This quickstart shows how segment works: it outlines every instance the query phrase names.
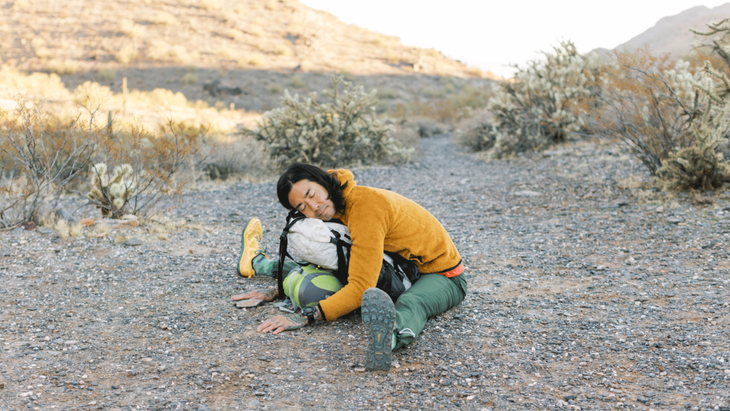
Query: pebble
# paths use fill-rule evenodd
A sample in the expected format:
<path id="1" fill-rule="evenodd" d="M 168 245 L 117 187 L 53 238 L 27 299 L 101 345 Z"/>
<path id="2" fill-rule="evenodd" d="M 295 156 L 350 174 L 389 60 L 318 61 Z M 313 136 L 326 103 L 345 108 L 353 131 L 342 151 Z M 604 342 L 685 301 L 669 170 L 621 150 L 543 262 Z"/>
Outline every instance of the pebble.
<path id="1" fill-rule="evenodd" d="M 208 408 L 376 409 L 613 409 L 620 402 L 630 409 L 684 409 L 687 402 L 698 409 L 727 408 L 730 352 L 723 314 L 729 309 L 727 249 L 730 220 L 715 214 L 730 200 L 716 194 L 714 206 L 695 206 L 689 197 L 666 200 L 650 191 L 619 189 L 617 181 L 630 177 L 628 161 L 608 154 L 604 145 L 566 148 L 566 155 L 479 162 L 442 138 L 423 139 L 424 157 L 410 164 L 355 169 L 358 184 L 395 189 L 433 212 L 452 235 L 464 261 L 469 290 L 460 306 L 429 320 L 417 342 L 395 352 L 390 372 L 368 372 L 364 367 L 365 331 L 357 313 L 326 324 L 274 335 L 255 333 L 257 325 L 280 312 L 271 303 L 245 313 L 231 307 L 229 296 L 274 283 L 268 278 L 241 278 L 234 273 L 242 227 L 250 216 L 262 218 L 265 245 L 274 252 L 285 211 L 275 203 L 275 183 L 237 182 L 214 188 L 200 188 L 185 194 L 185 208 L 169 210 L 169 217 L 208 224 L 209 231 L 171 230 L 166 243 L 138 234 L 145 246 L 134 249 L 99 238 L 75 237 L 61 241 L 55 236 L 0 234 L 0 319 L 4 367 L 3 407 L 25 410 L 24 391 L 63 409 L 78 407 L 79 390 L 93 389 L 95 408 L 128 408 L 133 402 L 147 409 L 194 409 L 205 401 Z M 526 190 L 542 194 L 533 196 L 514 194 Z M 686 227 L 667 221 L 677 217 Z M 590 168 L 577 168 L 590 159 Z M 47 398 L 44 389 L 58 392 Z"/>
<path id="2" fill-rule="evenodd" d="M 139 246 L 145 243 L 141 240 L 137 238 L 132 238 L 127 240 L 122 243 L 126 246 Z"/>
<path id="3" fill-rule="evenodd" d="M 55 230 L 45 227 L 38 227 L 36 230 L 38 233 L 46 235 L 55 233 Z"/>

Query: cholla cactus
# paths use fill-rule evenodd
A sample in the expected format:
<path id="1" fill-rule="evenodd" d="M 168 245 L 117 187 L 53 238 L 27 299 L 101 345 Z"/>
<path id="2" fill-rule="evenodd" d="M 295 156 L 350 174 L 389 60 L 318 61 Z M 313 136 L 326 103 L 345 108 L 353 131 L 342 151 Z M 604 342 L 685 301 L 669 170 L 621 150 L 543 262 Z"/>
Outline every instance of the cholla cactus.
<path id="1" fill-rule="evenodd" d="M 307 162 L 326 167 L 333 167 L 360 162 L 380 161 L 395 156 L 407 158 L 409 151 L 401 149 L 392 135 L 393 127 L 380 122 L 374 113 L 377 104 L 376 89 L 367 94 L 361 86 L 356 86 L 343 80 L 342 76 L 335 74 L 332 76 L 333 90 L 325 93 L 333 102 L 319 103 L 317 93 L 312 93 L 301 102 L 298 95 L 292 97 L 287 90 L 281 101 L 284 106 L 264 113 L 262 122 L 248 134 L 269 144 L 273 157 L 281 160 L 279 164 L 283 168 L 294 162 Z M 338 90 L 341 84 L 343 88 L 342 93 Z"/>
<path id="2" fill-rule="evenodd" d="M 585 57 L 579 54 L 572 42 L 566 42 L 554 48 L 554 54 L 545 53 L 546 61 L 532 61 L 526 69 L 519 68 L 513 81 L 504 82 L 498 85 L 494 97 L 489 100 L 487 108 L 493 114 L 485 123 L 467 133 L 479 133 L 484 142 L 471 145 L 491 151 L 490 157 L 501 157 L 520 152 L 540 149 L 549 145 L 567 140 L 572 133 L 578 131 L 584 126 L 577 103 L 594 92 L 589 85 L 596 79 L 596 65 L 592 58 Z"/>
<path id="3" fill-rule="evenodd" d="M 113 218 L 120 218 L 124 213 L 125 207 L 133 196 L 135 189 L 135 183 L 132 177 L 133 170 L 131 165 L 127 164 L 115 167 L 113 173 L 109 174 L 106 163 L 99 163 L 91 167 L 91 188 L 87 195 L 88 199 L 100 209 L 102 216 L 109 216 Z"/>
<path id="4" fill-rule="evenodd" d="M 696 75 L 700 78 L 693 81 L 693 86 L 702 93 L 695 100 L 701 109 L 698 118 L 688 124 L 695 139 L 694 144 L 674 152 L 662 163 L 662 167 L 657 170 L 657 175 L 665 181 L 669 189 L 679 190 L 694 189 L 717 189 L 730 180 L 730 165 L 724 162 L 721 153 L 717 153 L 716 149 L 718 145 L 727 141 L 727 136 L 730 130 L 730 79 L 723 74 L 713 69 L 708 61 L 703 70 Z"/>

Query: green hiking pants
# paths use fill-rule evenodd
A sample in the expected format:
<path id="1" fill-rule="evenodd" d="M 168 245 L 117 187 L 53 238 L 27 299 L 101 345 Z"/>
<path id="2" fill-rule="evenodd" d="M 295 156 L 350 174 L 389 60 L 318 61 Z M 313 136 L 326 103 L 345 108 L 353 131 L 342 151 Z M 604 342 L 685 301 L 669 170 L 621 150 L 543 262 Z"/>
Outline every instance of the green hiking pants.
<path id="1" fill-rule="evenodd" d="M 455 277 L 448 278 L 440 274 L 425 274 L 409 289 L 402 294 L 395 303 L 396 313 L 396 321 L 395 328 L 396 344 L 395 348 L 399 348 L 414 341 L 426 325 L 427 319 L 442 313 L 460 304 L 465 297 L 467 288 L 465 272 Z M 268 276 L 273 276 L 278 267 L 279 261 L 267 258 L 262 255 L 253 259 L 253 268 L 257 275 Z M 299 266 L 295 262 L 287 260 L 284 264 L 282 272 L 286 275 Z"/>
<path id="2" fill-rule="evenodd" d="M 395 333 L 396 341 L 395 349 L 399 348 L 414 341 L 424 328 L 428 319 L 460 304 L 466 296 L 467 286 L 465 272 L 455 277 L 449 278 L 440 274 L 425 274 L 410 288 L 400 295 L 395 303 L 396 315 Z"/>

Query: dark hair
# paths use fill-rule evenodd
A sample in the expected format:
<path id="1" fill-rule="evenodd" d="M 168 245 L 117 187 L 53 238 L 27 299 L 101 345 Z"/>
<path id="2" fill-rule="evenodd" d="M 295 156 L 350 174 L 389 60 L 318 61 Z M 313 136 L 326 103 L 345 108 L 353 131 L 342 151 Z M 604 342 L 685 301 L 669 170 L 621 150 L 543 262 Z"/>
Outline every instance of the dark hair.
<path id="1" fill-rule="evenodd" d="M 343 184 L 333 175 L 318 167 L 313 165 L 301 163 L 293 163 L 283 172 L 278 181 L 277 186 L 277 194 L 279 201 L 284 208 L 291 210 L 295 208 L 289 203 L 289 194 L 293 185 L 302 180 L 308 180 L 319 184 L 327 190 L 329 198 L 333 202 L 336 212 L 341 213 L 345 212 L 345 201 L 342 190 L 347 186 L 347 181 Z"/>

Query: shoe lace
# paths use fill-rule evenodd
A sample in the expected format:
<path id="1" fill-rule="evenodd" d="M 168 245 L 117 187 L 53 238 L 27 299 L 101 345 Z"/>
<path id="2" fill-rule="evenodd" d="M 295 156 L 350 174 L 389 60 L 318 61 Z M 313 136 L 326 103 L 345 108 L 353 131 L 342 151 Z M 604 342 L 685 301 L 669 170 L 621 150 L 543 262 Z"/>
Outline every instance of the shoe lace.
<path id="1" fill-rule="evenodd" d="M 259 255 L 261 254 L 268 255 L 268 247 L 264 244 L 263 249 L 259 248 L 254 251 L 254 255 Z M 255 239 L 258 243 L 259 247 L 261 246 L 262 240 L 263 242 L 262 236 L 256 236 Z"/>

